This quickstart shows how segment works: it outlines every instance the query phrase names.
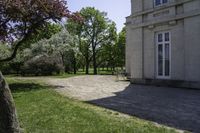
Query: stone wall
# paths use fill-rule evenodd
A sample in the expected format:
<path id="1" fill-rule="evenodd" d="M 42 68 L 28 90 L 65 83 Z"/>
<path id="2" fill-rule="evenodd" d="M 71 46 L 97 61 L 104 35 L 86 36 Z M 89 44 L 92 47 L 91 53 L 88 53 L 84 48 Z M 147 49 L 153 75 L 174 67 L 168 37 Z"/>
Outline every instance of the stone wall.
<path id="1" fill-rule="evenodd" d="M 127 32 L 126 43 L 126 71 L 132 81 L 139 81 L 145 83 L 155 80 L 157 82 L 150 82 L 154 83 L 160 82 L 160 78 L 157 75 L 157 57 L 156 52 L 155 37 L 156 33 L 163 31 L 169 31 L 171 34 L 171 51 L 171 61 L 170 65 L 171 69 L 170 76 L 168 80 L 172 81 L 172 84 L 177 84 L 177 86 L 184 86 L 194 88 L 200 88 L 200 60 L 199 62 L 200 54 L 200 47 L 199 42 L 200 30 L 200 0 L 169 0 L 169 2 L 163 5 L 155 6 L 153 0 L 132 0 L 132 13 L 126 20 L 126 28 Z M 170 84 L 167 80 L 166 84 Z"/>

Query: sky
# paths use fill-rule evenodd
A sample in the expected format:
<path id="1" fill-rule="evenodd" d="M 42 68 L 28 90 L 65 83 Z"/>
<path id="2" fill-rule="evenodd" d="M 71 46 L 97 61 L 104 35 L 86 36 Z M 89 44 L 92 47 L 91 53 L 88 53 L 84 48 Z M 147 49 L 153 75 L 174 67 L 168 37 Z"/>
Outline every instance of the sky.
<path id="1" fill-rule="evenodd" d="M 84 7 L 89 7 L 87 6 L 94 7 L 101 11 L 107 12 L 108 14 L 108 16 L 106 16 L 117 24 L 117 28 L 118 32 L 121 31 L 121 30 L 124 26 L 125 21 L 125 17 L 129 16 L 131 12 L 131 5 L 130 0 L 67 0 L 68 2 L 68 4 L 69 10 L 73 12 L 78 11 Z"/>

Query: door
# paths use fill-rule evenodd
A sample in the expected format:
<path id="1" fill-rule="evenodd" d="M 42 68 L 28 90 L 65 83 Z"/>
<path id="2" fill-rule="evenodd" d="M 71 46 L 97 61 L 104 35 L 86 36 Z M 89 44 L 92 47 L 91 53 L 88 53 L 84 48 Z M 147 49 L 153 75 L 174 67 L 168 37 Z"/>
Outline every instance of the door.
<path id="1" fill-rule="evenodd" d="M 160 33 L 156 33 L 156 49 L 157 63 L 156 64 L 157 68 L 156 66 L 157 72 L 157 78 L 162 79 L 169 79 L 170 77 L 171 69 L 170 65 L 171 67 L 171 41 L 170 32 L 158 32 Z"/>

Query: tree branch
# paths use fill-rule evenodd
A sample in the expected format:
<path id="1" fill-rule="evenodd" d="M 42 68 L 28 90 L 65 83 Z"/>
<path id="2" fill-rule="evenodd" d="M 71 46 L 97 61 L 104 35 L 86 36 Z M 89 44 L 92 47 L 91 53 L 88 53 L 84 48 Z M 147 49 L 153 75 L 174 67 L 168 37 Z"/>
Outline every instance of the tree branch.
<path id="1" fill-rule="evenodd" d="M 32 33 L 34 33 L 34 31 L 36 31 L 39 26 L 42 25 L 43 21 L 44 23 L 46 19 L 47 20 L 51 17 L 47 17 L 42 19 L 36 23 L 32 25 L 28 32 L 26 33 L 25 34 L 22 40 L 21 40 L 16 44 L 12 53 L 11 56 L 4 59 L 0 59 L 0 62 L 7 62 L 12 60 L 16 57 L 18 49 L 19 49 L 21 45 L 22 45 L 28 40 Z"/>
<path id="2" fill-rule="evenodd" d="M 25 35 L 27 37 L 25 37 L 15 45 L 15 47 L 10 57 L 8 57 L 4 59 L 0 59 L 0 62 L 5 62 L 10 61 L 16 57 L 17 53 L 18 50 L 21 45 L 27 40 L 28 36 L 27 35 L 29 34 Z"/>

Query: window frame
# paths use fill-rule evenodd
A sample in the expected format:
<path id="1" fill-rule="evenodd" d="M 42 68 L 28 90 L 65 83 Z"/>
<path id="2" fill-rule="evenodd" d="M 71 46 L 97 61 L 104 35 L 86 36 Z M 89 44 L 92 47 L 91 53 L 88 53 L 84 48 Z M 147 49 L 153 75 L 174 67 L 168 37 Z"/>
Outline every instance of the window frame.
<path id="1" fill-rule="evenodd" d="M 171 70 L 172 72 L 171 67 L 172 63 L 171 50 L 171 32 L 168 30 L 165 31 L 155 32 L 155 36 L 156 52 L 156 78 L 159 79 L 171 79 Z M 159 61 L 158 54 L 159 56 L 158 50 L 158 46 L 161 45 L 162 45 L 162 51 L 163 49 L 162 53 L 163 52 L 162 54 L 164 55 L 163 59 L 164 59 L 166 55 L 165 54 L 165 45 L 168 44 L 169 44 L 169 63 L 170 61 L 169 66 L 169 73 L 168 77 L 165 73 L 166 72 L 165 69 L 165 62 L 162 63 L 163 67 L 162 68 L 162 75 L 159 74 L 159 70 L 158 68 L 159 66 L 158 61 Z M 158 35 L 161 34 L 162 34 L 162 42 L 159 42 L 158 39 Z M 167 42 L 165 39 L 165 34 L 168 33 L 169 35 L 169 39 Z"/>
<path id="2" fill-rule="evenodd" d="M 168 0 L 166 1 L 168 2 L 164 3 L 164 0 L 160 0 L 161 4 L 156 5 L 156 0 L 154 0 L 154 7 L 157 7 L 162 6 L 168 3 L 170 1 Z"/>

